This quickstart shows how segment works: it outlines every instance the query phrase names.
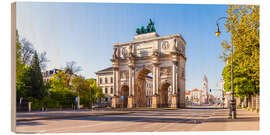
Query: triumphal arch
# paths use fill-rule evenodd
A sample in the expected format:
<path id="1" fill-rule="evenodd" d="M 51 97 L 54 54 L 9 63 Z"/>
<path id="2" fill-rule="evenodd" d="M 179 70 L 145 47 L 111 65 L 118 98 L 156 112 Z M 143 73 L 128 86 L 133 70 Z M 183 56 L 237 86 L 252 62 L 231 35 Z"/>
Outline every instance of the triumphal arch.
<path id="1" fill-rule="evenodd" d="M 125 104 L 127 108 L 142 107 L 146 107 L 146 101 L 147 97 L 145 81 L 148 74 L 150 74 L 152 78 L 151 104 L 151 108 L 168 107 L 168 88 L 172 88 L 171 102 L 170 107 L 175 108 L 181 108 L 185 106 L 185 66 L 186 60 L 185 51 L 186 43 L 180 34 L 176 34 L 165 36 L 160 36 L 155 32 L 154 25 L 151 20 L 146 29 L 142 28 L 137 30 L 137 35 L 134 36 L 133 41 L 129 42 L 114 44 L 114 53 L 112 59 L 111 58 L 113 69 L 113 90 L 112 107 L 120 107 Z"/>

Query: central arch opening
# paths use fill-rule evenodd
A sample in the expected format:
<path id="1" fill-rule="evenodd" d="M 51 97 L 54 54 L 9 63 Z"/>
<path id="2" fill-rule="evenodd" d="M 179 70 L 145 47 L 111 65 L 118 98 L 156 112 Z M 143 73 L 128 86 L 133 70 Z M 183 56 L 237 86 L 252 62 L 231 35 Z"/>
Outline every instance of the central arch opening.
<path id="1" fill-rule="evenodd" d="M 127 108 L 128 102 L 129 91 L 129 87 L 127 85 L 123 85 L 120 90 L 121 101 L 122 105 L 123 108 Z"/>
<path id="2" fill-rule="evenodd" d="M 166 82 L 162 84 L 160 90 L 160 107 L 168 107 L 169 105 L 170 103 L 171 105 L 171 98 L 170 100 L 171 94 L 171 87 L 170 83 Z"/>
<path id="3" fill-rule="evenodd" d="M 148 69 L 144 68 L 139 71 L 137 76 L 136 79 L 136 99 L 135 104 L 136 102 L 136 107 L 146 107 L 150 106 L 151 100 L 150 95 L 151 97 L 152 91 L 151 93 L 152 87 L 152 72 Z"/>

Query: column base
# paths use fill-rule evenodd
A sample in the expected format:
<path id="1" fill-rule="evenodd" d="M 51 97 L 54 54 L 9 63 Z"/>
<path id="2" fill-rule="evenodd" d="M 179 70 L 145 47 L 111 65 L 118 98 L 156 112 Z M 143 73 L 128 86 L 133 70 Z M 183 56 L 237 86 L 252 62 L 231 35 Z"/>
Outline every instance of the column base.
<path id="1" fill-rule="evenodd" d="M 172 99 L 171 102 L 172 100 L 171 108 L 178 108 L 178 104 L 177 99 L 178 99 L 177 95 L 172 95 Z"/>
<path id="2" fill-rule="evenodd" d="M 185 108 L 185 103 L 180 103 L 178 107 L 181 108 Z"/>
<path id="3" fill-rule="evenodd" d="M 113 96 L 112 99 L 112 108 L 119 108 L 120 106 L 120 101 L 118 100 L 120 100 L 119 96 Z"/>
<path id="4" fill-rule="evenodd" d="M 129 96 L 128 99 L 128 108 L 134 108 L 134 97 L 133 96 Z"/>
<path id="5" fill-rule="evenodd" d="M 152 108 L 158 108 L 159 106 L 159 95 L 153 95 L 152 98 Z"/>

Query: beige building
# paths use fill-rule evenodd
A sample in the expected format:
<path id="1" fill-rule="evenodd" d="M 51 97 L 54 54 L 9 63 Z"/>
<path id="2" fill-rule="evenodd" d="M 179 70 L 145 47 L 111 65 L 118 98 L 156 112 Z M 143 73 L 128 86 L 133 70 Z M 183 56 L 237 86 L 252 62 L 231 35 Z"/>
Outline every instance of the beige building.
<path id="1" fill-rule="evenodd" d="M 96 73 L 96 79 L 97 85 L 99 85 L 101 87 L 102 91 L 105 96 L 105 98 L 101 101 L 104 105 L 111 106 L 111 104 L 113 93 L 113 84 L 112 67 L 111 67 L 104 69 L 97 72 Z"/>

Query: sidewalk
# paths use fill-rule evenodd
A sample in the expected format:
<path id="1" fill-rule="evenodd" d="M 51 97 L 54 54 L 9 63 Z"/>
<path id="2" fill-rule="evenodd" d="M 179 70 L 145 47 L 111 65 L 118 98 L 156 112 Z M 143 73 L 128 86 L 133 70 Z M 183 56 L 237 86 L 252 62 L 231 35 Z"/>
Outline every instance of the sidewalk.
<path id="1" fill-rule="evenodd" d="M 128 114 L 131 112 L 119 111 L 90 111 L 92 110 L 86 111 L 79 111 L 75 110 L 77 111 L 54 111 L 40 112 L 42 111 L 36 112 L 22 112 L 16 113 L 16 121 L 29 121 L 38 120 L 55 119 L 72 118 L 79 117 L 96 116 L 111 115 Z"/>
<path id="2" fill-rule="evenodd" d="M 206 120 L 204 120 L 204 124 L 202 124 L 191 130 L 194 131 L 225 131 L 240 130 L 238 131 L 247 130 L 259 130 L 259 129 L 260 121 L 259 123 L 260 115 L 255 112 L 248 111 L 243 109 L 237 109 L 237 119 L 231 120 L 233 119 L 229 119 L 228 113 L 229 115 L 229 110 L 227 109 L 219 109 L 221 110 L 216 110 L 216 111 L 211 117 Z"/>

